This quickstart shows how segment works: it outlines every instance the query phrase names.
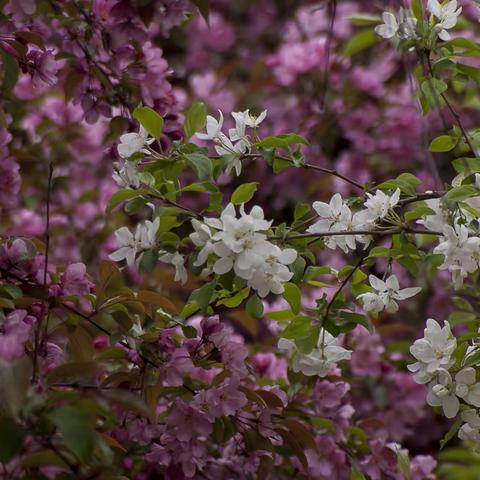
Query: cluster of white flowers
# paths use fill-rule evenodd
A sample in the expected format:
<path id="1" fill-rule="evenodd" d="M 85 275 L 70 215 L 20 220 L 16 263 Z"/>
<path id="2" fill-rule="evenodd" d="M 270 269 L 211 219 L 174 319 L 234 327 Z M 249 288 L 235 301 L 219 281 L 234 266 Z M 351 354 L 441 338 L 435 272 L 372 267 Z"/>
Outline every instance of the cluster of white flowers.
<path id="1" fill-rule="evenodd" d="M 477 233 L 478 219 L 467 210 L 458 206 L 453 213 L 444 208 L 440 199 L 433 199 L 426 202 L 428 207 L 436 213 L 423 217 L 418 223 L 423 224 L 428 230 L 442 232 L 443 236 L 439 240 L 439 245 L 434 248 L 433 253 L 443 255 L 445 262 L 438 268 L 450 271 L 455 289 L 461 288 L 466 277 L 480 268 L 480 238 Z M 467 205 L 477 209 L 479 197 L 464 200 Z"/>
<path id="2" fill-rule="evenodd" d="M 291 340 L 281 337 L 278 343 L 278 348 L 294 355 L 292 368 L 294 372 L 301 372 L 307 376 L 312 376 L 316 375 L 322 377 L 326 376 L 329 372 L 330 367 L 334 364 L 342 360 L 350 360 L 352 352 L 338 345 L 338 338 L 333 337 L 330 333 L 323 329 L 320 332 L 317 347 L 307 354 L 298 351 L 296 344 Z"/>
<path id="3" fill-rule="evenodd" d="M 450 34 L 446 31 L 452 28 L 456 25 L 458 17 L 461 13 L 462 7 L 458 8 L 457 0 L 451 0 L 445 3 L 445 2 L 441 4 L 438 0 L 428 0 L 427 8 L 431 15 L 431 22 L 434 22 L 434 27 L 437 32 L 440 39 L 447 41 L 450 39 Z"/>
<path id="4" fill-rule="evenodd" d="M 235 127 L 230 129 L 227 137 L 222 131 L 224 120 L 223 114 L 219 109 L 219 120 L 209 115 L 207 116 L 206 127 L 206 133 L 197 133 L 196 137 L 201 140 L 212 140 L 215 144 L 215 149 L 218 155 L 234 154 L 233 162 L 228 165 L 226 172 L 229 173 L 234 168 L 237 175 L 240 175 L 242 167 L 240 156 L 250 151 L 251 145 L 250 139 L 245 128 L 249 127 L 255 130 L 266 117 L 267 111 L 264 111 L 257 117 L 249 113 L 248 109 L 242 112 L 231 112 L 235 122 Z"/>
<path id="5" fill-rule="evenodd" d="M 417 38 L 416 25 L 417 27 L 417 19 L 410 15 L 401 7 L 397 15 L 390 12 L 383 12 L 382 19 L 384 23 L 375 27 L 375 32 L 380 36 L 387 39 L 395 37 L 402 39 L 413 39 Z M 446 41 L 450 39 L 450 35 L 447 30 L 451 29 L 456 25 L 458 17 L 463 9 L 458 7 L 457 0 L 452 0 L 441 3 L 437 0 L 428 0 L 427 9 L 430 14 L 430 23 L 440 39 Z"/>
<path id="6" fill-rule="evenodd" d="M 308 228 L 307 232 L 315 234 L 363 231 L 370 231 L 374 229 L 379 221 L 387 217 L 392 208 L 398 204 L 400 197 L 400 190 L 398 189 L 390 196 L 378 189 L 375 194 L 367 193 L 367 199 L 364 203 L 365 209 L 353 213 L 349 207 L 338 192 L 333 196 L 328 204 L 323 202 L 314 202 L 313 207 L 321 219 Z M 349 249 L 354 250 L 357 242 L 367 245 L 370 243 L 370 236 L 363 234 L 356 235 L 347 233 L 346 235 L 330 235 L 326 237 L 325 243 L 328 248 L 335 249 L 339 246 L 346 254 Z"/>
<path id="7" fill-rule="evenodd" d="M 160 225 L 160 218 L 158 217 L 152 222 L 147 220 L 137 225 L 136 230 L 134 235 L 127 227 L 122 227 L 115 231 L 115 235 L 117 242 L 119 248 L 108 257 L 112 260 L 118 262 L 126 260 L 128 266 L 139 265 L 145 251 L 153 249 L 156 244 L 156 235 Z"/>
<path id="8" fill-rule="evenodd" d="M 201 248 L 194 266 L 203 266 L 211 254 L 217 257 L 211 268 L 207 268 L 205 273 L 213 272 L 220 275 L 228 272 L 233 269 L 237 276 L 247 281 L 249 287 L 253 288 L 261 297 L 265 297 L 269 292 L 280 294 L 285 290 L 283 284 L 291 279 L 293 274 L 287 266 L 293 263 L 297 257 L 297 251 L 291 248 L 282 249 L 268 241 L 265 233 L 270 227 L 273 222 L 265 220 L 262 208 L 254 205 L 249 214 L 245 213 L 244 205 L 240 205 L 240 214 L 238 218 L 233 204 L 229 204 L 223 211 L 219 218 L 204 218 L 203 222 L 192 220 L 193 227 L 195 232 L 190 235 L 191 240 L 196 246 Z"/>
<path id="9" fill-rule="evenodd" d="M 158 216 L 153 222 L 148 220 L 137 225 L 134 235 L 127 227 L 121 227 L 115 231 L 115 235 L 118 245 L 118 249 L 109 255 L 110 259 L 117 262 L 125 260 L 128 266 L 136 265 L 138 267 L 145 252 L 157 248 L 156 236 L 160 225 L 160 219 Z M 175 277 L 175 281 L 180 281 L 183 285 L 187 279 L 187 272 L 184 265 L 184 258 L 179 252 L 171 253 L 160 250 L 158 259 L 164 263 L 168 263 L 174 266 L 176 271 Z"/>
<path id="10" fill-rule="evenodd" d="M 452 355 L 458 345 L 447 321 L 442 328 L 434 319 L 428 319 L 423 338 L 416 340 L 410 348 L 410 352 L 416 358 L 417 362 L 408 366 L 409 370 L 413 372 L 415 380 L 421 384 L 429 383 L 428 388 L 427 403 L 432 406 L 441 407 L 445 416 L 452 419 L 458 414 L 460 407 L 460 400 L 474 407 L 480 408 L 480 383 L 476 379 L 476 370 L 468 366 L 461 369 L 452 377 L 450 370 L 455 363 Z M 461 418 L 466 422 L 461 428 L 458 434 L 461 439 L 480 441 L 480 417 L 475 409 L 470 409 L 462 412 Z M 474 347 L 469 347 L 466 354 L 466 360 L 472 352 Z"/>
<path id="11" fill-rule="evenodd" d="M 132 132 L 124 134 L 120 138 L 120 142 L 117 147 L 117 151 L 122 160 L 115 164 L 116 172 L 111 176 L 118 186 L 124 188 L 140 188 L 139 169 L 138 171 L 139 160 L 129 160 L 134 154 L 140 152 L 146 155 L 152 154 L 148 147 L 156 140 L 150 137 L 146 129 L 141 124 L 138 133 Z"/>
<path id="12" fill-rule="evenodd" d="M 399 308 L 395 300 L 404 300 L 412 297 L 421 291 L 421 287 L 413 287 L 401 289 L 396 275 L 392 274 L 386 280 L 382 280 L 374 275 L 369 275 L 369 282 L 375 291 L 364 293 L 358 296 L 357 300 L 362 300 L 365 310 L 378 313 L 384 309 L 389 313 L 396 313 Z"/>

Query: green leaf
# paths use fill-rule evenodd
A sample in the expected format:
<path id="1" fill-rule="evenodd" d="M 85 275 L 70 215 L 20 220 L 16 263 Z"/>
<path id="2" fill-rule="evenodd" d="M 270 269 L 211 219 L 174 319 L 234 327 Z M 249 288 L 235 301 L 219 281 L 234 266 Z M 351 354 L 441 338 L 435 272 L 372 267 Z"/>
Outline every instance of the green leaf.
<path id="1" fill-rule="evenodd" d="M 57 408 L 48 415 L 51 421 L 55 424 L 62 434 L 65 446 L 73 452 L 82 463 L 87 463 L 92 457 L 95 445 L 95 432 L 87 414 L 79 409 L 67 406 Z"/>
<path id="2" fill-rule="evenodd" d="M 458 139 L 453 138 L 448 135 L 442 135 L 433 139 L 429 147 L 429 151 L 437 153 L 438 152 L 447 152 L 453 149 L 458 144 Z"/>
<path id="3" fill-rule="evenodd" d="M 211 160 L 204 154 L 196 152 L 197 153 L 186 154 L 185 157 L 194 168 L 196 169 L 198 177 L 200 181 L 205 181 L 211 179 L 213 171 L 212 164 Z"/>
<path id="4" fill-rule="evenodd" d="M 298 203 L 295 208 L 294 215 L 294 217 L 295 221 L 299 220 L 309 213 L 311 209 L 310 205 L 306 203 Z"/>
<path id="5" fill-rule="evenodd" d="M 410 459 L 408 454 L 408 450 L 407 452 L 401 449 L 397 449 L 397 462 L 400 470 L 405 480 L 409 480 L 411 479 L 410 470 Z"/>
<path id="6" fill-rule="evenodd" d="M 259 182 L 252 182 L 243 184 L 236 188 L 231 197 L 231 202 L 235 205 L 246 203 L 251 200 L 258 187 Z"/>
<path id="7" fill-rule="evenodd" d="M 201 130 L 205 127 L 206 122 L 207 108 L 203 102 L 195 102 L 189 108 L 186 113 L 184 125 L 184 131 L 188 139 L 197 132 Z"/>
<path id="8" fill-rule="evenodd" d="M 476 158 L 461 157 L 453 160 L 452 164 L 456 171 L 460 173 L 473 173 L 480 172 L 480 159 Z"/>
<path id="9" fill-rule="evenodd" d="M 275 136 L 270 136 L 266 137 L 255 145 L 259 148 L 279 148 L 288 149 L 289 145 L 296 144 L 300 144 L 309 145 L 309 142 L 304 137 L 294 133 L 288 133 Z"/>
<path id="10" fill-rule="evenodd" d="M 194 5 L 197 6 L 198 9 L 208 24 L 209 19 L 210 5 L 210 1 L 208 0 L 191 0 Z"/>
<path id="11" fill-rule="evenodd" d="M 453 188 L 446 193 L 443 198 L 449 201 L 459 202 L 471 197 L 479 195 L 479 192 L 474 185 L 462 185 L 461 186 Z"/>
<path id="12" fill-rule="evenodd" d="M 6 463 L 19 453 L 22 449 L 25 437 L 25 433 L 21 427 L 10 417 L 2 416 L 0 419 L 0 463 Z"/>
<path id="13" fill-rule="evenodd" d="M 262 318 L 263 316 L 264 310 L 263 303 L 258 296 L 258 295 L 255 294 L 251 296 L 246 305 L 246 311 L 252 318 L 257 319 Z"/>
<path id="14" fill-rule="evenodd" d="M 441 80 L 435 78 L 431 78 L 426 80 L 422 82 L 421 87 L 422 91 L 424 94 L 430 108 L 433 108 L 443 106 L 444 102 L 441 96 L 448 88 L 447 84 Z"/>
<path id="15" fill-rule="evenodd" d="M 293 283 L 285 283 L 284 286 L 284 291 L 283 296 L 290 306 L 292 310 L 295 314 L 299 314 L 301 306 L 301 292 L 298 286 Z"/>
<path id="16" fill-rule="evenodd" d="M 7 96 L 15 86 L 20 72 L 16 59 L 11 55 L 1 50 L 1 55 L 3 59 L 3 63 L 2 68 L 3 72 L 3 76 L 2 93 Z"/>
<path id="17" fill-rule="evenodd" d="M 132 115 L 147 131 L 153 137 L 159 141 L 163 127 L 164 121 L 162 117 L 152 109 L 146 106 L 142 106 L 135 109 Z"/>
<path id="18" fill-rule="evenodd" d="M 380 21 L 380 16 L 367 13 L 357 13 L 347 17 L 353 25 L 358 26 L 373 26 L 377 25 Z"/>
<path id="19" fill-rule="evenodd" d="M 355 35 L 349 40 L 344 48 L 343 53 L 344 56 L 349 57 L 353 56 L 362 51 L 376 44 L 379 40 L 378 36 L 373 29 L 368 29 L 359 32 Z"/>
<path id="20" fill-rule="evenodd" d="M 231 297 L 222 299 L 217 302 L 217 306 L 221 305 L 225 305 L 229 308 L 234 308 L 240 305 L 245 298 L 247 298 L 250 292 L 250 288 L 246 287 Z"/>
<path id="21" fill-rule="evenodd" d="M 350 480 L 366 480 L 366 478 L 360 470 L 355 467 L 352 467 L 351 472 L 351 476 Z"/>
<path id="22" fill-rule="evenodd" d="M 216 282 L 209 282 L 198 289 L 192 292 L 189 298 L 188 303 L 195 303 L 203 313 L 206 310 L 212 299 L 214 295 L 216 286 Z"/>
<path id="23" fill-rule="evenodd" d="M 443 449 L 446 444 L 456 435 L 461 426 L 463 422 L 462 418 L 458 418 L 454 423 L 450 429 L 445 435 L 441 441 L 440 442 L 440 449 Z"/>
<path id="24" fill-rule="evenodd" d="M 107 213 L 110 213 L 116 206 L 125 201 L 133 198 L 141 196 L 142 193 L 146 192 L 145 190 L 123 189 L 114 193 L 110 199 L 107 205 Z"/>

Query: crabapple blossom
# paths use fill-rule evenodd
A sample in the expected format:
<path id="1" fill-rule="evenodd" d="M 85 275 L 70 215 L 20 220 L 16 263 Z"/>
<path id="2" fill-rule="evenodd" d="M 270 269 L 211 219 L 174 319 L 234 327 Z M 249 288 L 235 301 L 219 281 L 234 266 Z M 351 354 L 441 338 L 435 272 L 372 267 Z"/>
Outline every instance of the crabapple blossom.
<path id="1" fill-rule="evenodd" d="M 222 130 L 224 119 L 223 114 L 219 109 L 219 120 L 215 119 L 212 115 L 208 115 L 206 119 L 206 133 L 195 133 L 196 137 L 201 140 L 218 140 L 220 136 Z"/>
<path id="2" fill-rule="evenodd" d="M 173 253 L 166 252 L 159 256 L 159 261 L 172 264 L 175 268 L 175 275 L 174 280 L 180 282 L 181 284 L 185 284 L 188 278 L 188 274 L 186 269 L 184 265 L 185 261 L 184 256 L 177 252 Z"/>
<path id="3" fill-rule="evenodd" d="M 433 319 L 427 319 L 427 326 L 424 330 L 424 338 L 416 340 L 410 348 L 410 352 L 417 362 L 408 366 L 409 370 L 414 373 L 415 380 L 419 383 L 428 383 L 433 377 L 439 368 L 449 369 L 453 363 L 451 356 L 457 345 L 456 339 L 452 334 L 449 323 L 445 320 L 443 328 Z"/>
<path id="4" fill-rule="evenodd" d="M 370 275 L 369 278 L 370 285 L 375 289 L 375 292 L 370 292 L 359 295 L 357 299 L 362 300 L 365 310 L 370 311 L 379 312 L 385 308 L 388 313 L 394 313 L 398 311 L 398 305 L 395 300 L 404 300 L 412 297 L 421 291 L 421 287 L 413 287 L 402 289 L 400 289 L 397 277 L 393 274 L 388 277 L 385 281 L 380 279 L 374 275 Z"/>
<path id="5" fill-rule="evenodd" d="M 457 8 L 457 0 L 449 0 L 451 1 L 441 3 L 437 0 L 428 0 L 427 9 L 431 14 L 432 18 L 435 17 L 437 21 L 434 26 L 438 33 L 439 38 L 445 41 L 450 40 L 450 35 L 446 30 L 453 28 L 457 23 L 458 17 L 462 11 L 462 7 Z"/>
<path id="6" fill-rule="evenodd" d="M 138 225 L 134 234 L 126 227 L 122 227 L 114 232 L 119 246 L 117 250 L 110 254 L 109 258 L 114 261 L 118 262 L 125 259 L 128 266 L 138 265 L 145 251 L 154 248 L 156 244 L 156 236 L 160 223 L 160 217 L 158 217 L 152 222 L 147 220 Z"/>
<path id="7" fill-rule="evenodd" d="M 462 440 L 469 441 L 480 442 L 480 416 L 477 410 L 472 409 L 462 411 L 461 415 L 461 419 L 466 423 L 462 425 L 458 432 L 458 437 Z"/>
<path id="8" fill-rule="evenodd" d="M 433 252 L 444 256 L 444 263 L 438 268 L 449 270 L 452 274 L 452 278 L 455 289 L 459 289 L 463 284 L 464 279 L 471 273 L 475 272 L 479 268 L 480 256 L 480 237 L 476 236 L 469 236 L 468 228 L 464 225 L 456 224 L 454 226 L 446 225 L 443 230 L 443 237 L 438 245 Z"/>
<path id="9" fill-rule="evenodd" d="M 137 152 L 141 152 L 148 155 L 150 154 L 149 150 L 145 147 L 152 144 L 155 140 L 154 138 L 149 138 L 149 135 L 146 129 L 140 124 L 139 132 L 134 134 L 134 132 L 125 134 L 120 137 L 120 143 L 117 147 L 118 154 L 123 158 L 127 159 Z"/>
<path id="10" fill-rule="evenodd" d="M 375 195 L 368 192 L 365 194 L 368 198 L 364 204 L 366 208 L 366 214 L 367 222 L 373 222 L 385 218 L 391 209 L 397 205 L 400 199 L 400 190 L 398 187 L 391 196 L 380 190 L 376 190 Z"/>
<path id="11" fill-rule="evenodd" d="M 123 164 L 120 164 L 118 170 L 111 176 L 117 185 L 121 187 L 134 188 L 140 188 L 140 181 L 138 167 L 138 163 L 134 161 L 124 161 Z"/>
<path id="12" fill-rule="evenodd" d="M 319 334 L 317 345 L 310 353 L 306 354 L 299 351 L 293 341 L 281 337 L 278 343 L 278 348 L 286 351 L 290 354 L 294 353 L 294 357 L 292 369 L 296 372 L 301 372 L 307 376 L 312 376 L 316 375 L 320 377 L 325 377 L 328 373 L 331 366 L 340 361 L 345 360 L 350 360 L 352 352 L 338 345 L 338 339 L 322 328 Z"/>
<path id="13" fill-rule="evenodd" d="M 386 39 L 390 39 L 396 35 L 400 38 L 408 39 L 416 37 L 416 28 L 417 20 L 416 18 L 407 16 L 404 9 L 400 8 L 398 15 L 398 22 L 396 16 L 390 12 L 382 12 L 382 19 L 384 23 L 375 27 L 375 32 L 380 36 Z"/>
<path id="14" fill-rule="evenodd" d="M 432 381 L 429 385 L 429 390 L 427 396 L 427 403 L 432 406 L 441 406 L 443 410 L 444 414 L 447 418 L 454 418 L 458 413 L 460 404 L 455 392 L 455 382 L 453 382 L 450 373 L 446 370 L 442 368 L 437 370 L 437 380 Z"/>
<path id="15" fill-rule="evenodd" d="M 455 376 L 455 380 L 456 386 L 455 391 L 457 396 L 461 398 L 471 405 L 478 407 L 480 407 L 480 383 L 476 383 L 476 372 L 474 368 L 470 367 L 466 367 L 459 371 Z"/>

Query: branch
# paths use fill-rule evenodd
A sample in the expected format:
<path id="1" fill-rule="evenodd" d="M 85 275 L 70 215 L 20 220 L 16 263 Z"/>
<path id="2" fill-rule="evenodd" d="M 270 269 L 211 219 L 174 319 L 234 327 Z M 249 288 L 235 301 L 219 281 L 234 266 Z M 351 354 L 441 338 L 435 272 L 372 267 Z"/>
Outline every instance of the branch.
<path id="1" fill-rule="evenodd" d="M 408 227 L 400 227 L 394 229 L 370 231 L 371 230 L 342 231 L 316 232 L 317 233 L 304 233 L 284 236 L 280 235 L 276 235 L 268 237 L 269 240 L 293 240 L 297 239 L 336 236 L 366 235 L 371 236 L 390 236 L 404 232 L 414 234 L 428 234 L 440 236 L 444 236 L 442 232 L 426 230 L 418 230 Z"/>

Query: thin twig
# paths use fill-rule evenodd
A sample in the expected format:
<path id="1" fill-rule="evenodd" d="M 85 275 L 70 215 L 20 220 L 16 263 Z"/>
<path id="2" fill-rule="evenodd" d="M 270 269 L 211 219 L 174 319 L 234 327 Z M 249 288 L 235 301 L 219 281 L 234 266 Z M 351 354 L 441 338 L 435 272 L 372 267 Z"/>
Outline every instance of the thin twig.
<path id="1" fill-rule="evenodd" d="M 323 76 L 323 90 L 321 94 L 320 101 L 320 108 L 324 111 L 326 95 L 328 91 L 329 87 L 330 60 L 332 44 L 333 37 L 334 25 L 336 17 L 337 9 L 337 0 L 330 0 L 328 7 L 329 12 L 330 16 L 330 23 L 325 45 L 326 51 L 325 62 Z"/>
<path id="2" fill-rule="evenodd" d="M 467 132 L 464 126 L 460 116 L 454 108 L 443 91 L 440 95 L 448 109 L 456 121 L 457 125 L 461 131 L 463 136 L 473 155 L 476 157 L 475 149 Z M 435 78 L 430 56 L 430 52 L 426 52 L 426 59 L 429 72 L 432 79 Z"/>
<path id="3" fill-rule="evenodd" d="M 47 287 L 48 269 L 50 240 L 50 208 L 53 173 L 53 164 L 51 161 L 48 166 L 47 194 L 46 203 L 46 215 L 45 238 L 45 250 L 44 261 L 43 280 L 42 287 L 43 291 L 42 306 L 42 315 L 44 310 L 47 309 L 46 319 L 49 319 L 49 306 L 47 300 L 48 294 Z M 38 320 L 35 332 L 33 362 L 31 384 L 35 383 L 36 379 L 38 363 L 39 347 L 41 343 L 42 323 L 43 315 Z"/>

